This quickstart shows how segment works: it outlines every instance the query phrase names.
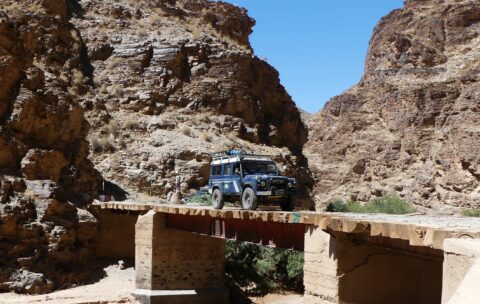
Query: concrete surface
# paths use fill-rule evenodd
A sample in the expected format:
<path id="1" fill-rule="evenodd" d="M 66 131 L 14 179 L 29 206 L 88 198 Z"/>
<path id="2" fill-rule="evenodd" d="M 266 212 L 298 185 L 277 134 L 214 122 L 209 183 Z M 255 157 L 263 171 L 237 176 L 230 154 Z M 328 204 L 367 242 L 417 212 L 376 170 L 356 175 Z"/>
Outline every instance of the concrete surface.
<path id="1" fill-rule="evenodd" d="M 443 281 L 442 304 L 480 304 L 480 240 L 476 239 L 447 239 L 444 243 L 444 254 Z"/>
<path id="2" fill-rule="evenodd" d="M 207 216 L 219 218 L 230 218 L 257 221 L 268 221 L 286 223 L 300 223 L 317 226 L 324 230 L 348 233 L 363 234 L 408 241 L 409 246 L 421 246 L 443 250 L 443 241 L 448 238 L 480 238 L 480 218 L 427 216 L 418 214 L 404 215 L 368 214 L 336 213 L 301 211 L 297 212 L 265 211 L 247 211 L 233 208 L 220 210 L 216 210 L 210 207 L 196 206 L 149 204 L 128 201 L 124 202 L 98 202 L 94 204 L 104 209 L 125 210 L 145 212 L 151 210 L 162 213 L 177 214 L 195 216 Z"/>

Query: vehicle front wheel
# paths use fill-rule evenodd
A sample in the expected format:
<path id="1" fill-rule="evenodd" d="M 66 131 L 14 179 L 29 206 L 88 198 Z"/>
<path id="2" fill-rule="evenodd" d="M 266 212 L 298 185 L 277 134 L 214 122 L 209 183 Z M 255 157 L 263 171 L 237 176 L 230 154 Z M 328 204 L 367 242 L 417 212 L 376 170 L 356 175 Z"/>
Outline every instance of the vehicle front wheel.
<path id="1" fill-rule="evenodd" d="M 219 189 L 215 189 L 212 194 L 212 205 L 214 209 L 223 209 L 224 205 L 224 199 L 222 194 L 220 190 Z"/>
<path id="2" fill-rule="evenodd" d="M 257 197 L 253 189 L 251 188 L 245 188 L 243 192 L 241 201 L 243 209 L 248 210 L 256 210 L 257 208 L 258 202 Z"/>
<path id="3" fill-rule="evenodd" d="M 288 197 L 280 203 L 281 209 L 283 211 L 293 211 L 295 206 L 293 198 L 290 196 Z"/>

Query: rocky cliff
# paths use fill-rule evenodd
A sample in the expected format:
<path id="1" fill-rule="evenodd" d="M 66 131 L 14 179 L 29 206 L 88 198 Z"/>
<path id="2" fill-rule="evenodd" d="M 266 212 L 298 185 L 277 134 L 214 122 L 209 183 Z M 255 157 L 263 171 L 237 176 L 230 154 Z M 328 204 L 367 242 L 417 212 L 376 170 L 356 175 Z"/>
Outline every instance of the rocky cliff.
<path id="1" fill-rule="evenodd" d="M 281 84 L 276 70 L 253 54 L 248 38 L 254 22 L 242 9 L 226 3 L 201 0 L 187 1 L 97 1 L 81 0 L 72 12 L 72 21 L 80 31 L 87 47 L 93 70 L 93 79 L 84 79 L 86 90 L 82 98 L 87 116 L 93 127 L 89 137 L 92 147 L 92 159 L 105 178 L 111 181 L 136 198 L 160 197 L 167 198 L 175 189 L 187 195 L 208 181 L 210 153 L 234 147 L 240 147 L 253 152 L 274 155 L 284 173 L 295 175 L 307 189 L 312 184 L 302 150 L 307 138 L 307 130 L 293 101 Z M 177 180 L 180 179 L 180 189 L 176 189 Z"/>
<path id="2" fill-rule="evenodd" d="M 312 169 L 316 175 L 315 195 L 319 209 L 333 199 L 364 201 L 387 194 L 396 194 L 417 205 L 420 210 L 440 212 L 454 212 L 460 208 L 480 207 L 480 150 L 478 146 L 480 139 L 480 86 L 479 82 L 480 60 L 480 4 L 476 1 L 405 0 L 405 7 L 394 11 L 380 21 L 374 31 L 367 56 L 364 75 L 358 85 L 329 101 L 323 110 L 309 119 L 310 135 L 306 150 Z"/>
<path id="3" fill-rule="evenodd" d="M 88 209 L 88 204 L 101 193 L 113 194 L 116 199 L 133 198 L 138 200 L 166 198 L 177 189 L 186 196 L 207 183 L 210 153 L 233 147 L 240 147 L 254 152 L 273 155 L 285 173 L 296 176 L 307 191 L 312 182 L 302 150 L 307 138 L 307 130 L 294 103 L 281 84 L 276 69 L 254 56 L 248 40 L 254 22 L 243 9 L 222 2 L 196 1 L 134 1 L 4 0 L 0 7 L 0 291 L 40 293 L 86 281 L 90 278 L 89 266 L 95 264 L 95 239 L 98 229 L 97 220 Z M 310 207 L 307 193 L 303 204 Z"/>
<path id="4" fill-rule="evenodd" d="M 89 128 L 82 108 L 76 100 L 80 90 L 74 77 L 90 71 L 83 43 L 80 34 L 67 20 L 66 4 L 58 5 L 57 1 L 2 1 L 0 15 L 0 264 L 0 291 L 7 290 L 35 293 L 42 292 L 88 278 L 88 271 L 84 268 L 82 274 L 77 275 L 77 271 L 86 265 L 92 254 L 91 245 L 96 227 L 96 219 L 84 209 L 85 203 L 92 199 L 100 182 L 99 175 L 87 157 L 89 153 L 89 145 L 86 139 Z"/>

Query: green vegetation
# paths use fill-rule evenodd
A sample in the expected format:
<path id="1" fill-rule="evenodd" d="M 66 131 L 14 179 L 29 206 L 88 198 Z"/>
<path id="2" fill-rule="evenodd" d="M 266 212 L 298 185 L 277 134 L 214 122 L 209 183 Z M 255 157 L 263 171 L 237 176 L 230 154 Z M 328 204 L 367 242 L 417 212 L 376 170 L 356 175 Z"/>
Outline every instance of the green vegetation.
<path id="1" fill-rule="evenodd" d="M 249 243 L 244 243 L 232 241 L 228 241 L 226 255 L 226 270 L 227 276 L 248 293 L 252 295 L 260 295 L 279 290 L 303 291 L 303 266 L 304 262 L 303 253 L 298 251 L 267 247 Z"/>
<path id="2" fill-rule="evenodd" d="M 351 202 L 345 203 L 341 200 L 335 200 L 328 205 L 326 211 L 333 212 L 341 212 L 364 213 L 374 213 L 397 214 L 405 214 L 412 213 L 416 210 L 412 206 L 405 201 L 399 197 L 391 195 L 387 195 L 382 197 L 374 199 L 371 201 L 363 205 L 357 202 Z"/>
<path id="3" fill-rule="evenodd" d="M 210 206 L 212 205 L 211 196 L 208 192 L 206 192 L 198 191 L 198 192 L 191 196 L 186 199 L 186 204 L 189 205 L 195 205 Z"/>
<path id="4" fill-rule="evenodd" d="M 462 215 L 470 217 L 480 217 L 480 209 L 467 209 L 462 211 Z"/>

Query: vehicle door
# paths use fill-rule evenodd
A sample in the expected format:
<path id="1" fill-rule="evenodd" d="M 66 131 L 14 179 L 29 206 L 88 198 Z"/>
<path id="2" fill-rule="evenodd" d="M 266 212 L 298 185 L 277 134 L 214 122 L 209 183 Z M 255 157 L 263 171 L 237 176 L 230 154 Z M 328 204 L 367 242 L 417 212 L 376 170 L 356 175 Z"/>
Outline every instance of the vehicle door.
<path id="1" fill-rule="evenodd" d="M 242 176 L 240 163 L 233 163 L 232 166 L 232 172 L 231 177 L 233 190 L 232 188 L 232 195 L 241 195 L 242 193 Z"/>
<path id="2" fill-rule="evenodd" d="M 224 195 L 233 195 L 235 191 L 233 179 L 232 181 L 232 164 L 230 163 L 225 163 L 223 166 L 223 184 L 224 188 L 223 191 Z"/>
<path id="3" fill-rule="evenodd" d="M 216 187 L 218 187 L 223 194 L 224 189 L 223 184 L 222 167 L 220 164 L 216 164 L 211 166 L 210 179 L 210 189 L 212 189 Z"/>

